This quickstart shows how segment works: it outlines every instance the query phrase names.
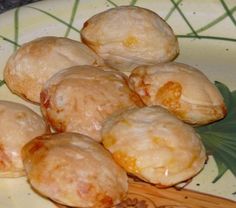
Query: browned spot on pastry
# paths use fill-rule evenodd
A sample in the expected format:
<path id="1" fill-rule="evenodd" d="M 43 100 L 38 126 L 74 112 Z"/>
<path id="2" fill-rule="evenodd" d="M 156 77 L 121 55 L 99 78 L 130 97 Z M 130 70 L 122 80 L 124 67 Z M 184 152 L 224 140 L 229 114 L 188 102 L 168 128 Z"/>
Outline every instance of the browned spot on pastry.
<path id="1" fill-rule="evenodd" d="M 132 157 L 121 151 L 117 151 L 113 153 L 114 160 L 128 172 L 135 174 L 139 172 L 139 168 L 136 165 L 136 158 Z"/>
<path id="2" fill-rule="evenodd" d="M 13 92 L 17 94 L 23 98 L 24 100 L 29 101 L 29 99 L 27 95 L 23 93 L 19 92 L 16 92 L 14 89 Z M 33 100 L 32 102 L 34 103 Z M 20 87 L 21 87 L 21 86 L 20 85 Z"/>
<path id="3" fill-rule="evenodd" d="M 22 48 L 22 55 L 23 57 L 26 56 L 25 53 L 29 53 L 30 55 L 36 57 L 34 58 L 40 57 L 45 54 L 47 54 L 44 52 L 48 52 L 47 53 L 52 49 L 54 45 L 57 40 L 58 39 L 49 37 L 47 38 L 35 40 L 33 44 L 29 44 L 25 45 L 25 48 Z M 44 47 L 42 47 L 42 43 L 43 41 Z"/>
<path id="4" fill-rule="evenodd" d="M 31 154 L 33 154 L 43 147 L 44 147 L 44 143 L 42 141 L 38 140 L 34 143 L 33 144 L 29 150 L 28 152 Z"/>
<path id="5" fill-rule="evenodd" d="M 26 118 L 27 114 L 24 112 L 18 112 L 16 115 L 17 120 L 18 119 L 22 119 Z"/>
<path id="6" fill-rule="evenodd" d="M 77 192 L 78 196 L 82 197 L 83 198 L 88 198 L 94 194 L 92 193 L 96 192 L 94 191 L 94 187 L 91 183 L 87 183 L 82 181 L 80 181 L 77 186 Z"/>
<path id="7" fill-rule="evenodd" d="M 4 113 L 5 111 L 5 109 L 0 109 L 0 115 Z"/>
<path id="8" fill-rule="evenodd" d="M 50 108 L 50 96 L 49 98 L 48 94 L 46 90 L 42 90 L 44 91 L 41 91 L 40 95 L 41 105 L 43 105 L 43 107 L 47 108 L 45 109 Z"/>
<path id="9" fill-rule="evenodd" d="M 53 119 L 53 117 L 50 112 L 50 110 L 48 110 L 42 109 L 42 111 L 46 120 L 48 124 L 54 128 L 57 132 L 62 132 L 66 131 L 67 124 L 66 122 L 65 119 L 66 121 L 66 117 L 64 117 L 65 120 L 63 120 L 57 119 Z"/>
<path id="10" fill-rule="evenodd" d="M 159 104 L 163 105 L 169 109 L 170 110 L 174 112 L 178 110 L 181 106 L 180 105 L 179 100 L 182 94 L 182 86 L 177 82 L 170 81 L 166 83 L 165 83 L 158 91 L 156 94 L 156 98 Z"/>
<path id="11" fill-rule="evenodd" d="M 144 95 L 143 93 L 143 97 L 149 98 L 150 96 L 149 91 L 150 85 L 149 84 L 145 84 L 144 80 L 141 80 L 139 87 L 143 87 L 142 88 Z"/>
<path id="12" fill-rule="evenodd" d="M 110 196 L 104 195 L 101 199 L 100 201 L 103 206 L 104 204 L 104 207 L 112 207 L 113 203 L 113 200 Z"/>
<path id="13" fill-rule="evenodd" d="M 142 100 L 145 104 L 147 104 L 150 98 L 149 90 L 150 86 L 150 84 L 145 83 L 145 79 L 147 75 L 146 66 L 142 66 L 143 69 L 134 70 L 130 76 L 129 81 L 130 79 L 130 83 L 135 90 L 136 91 L 142 91 L 142 95 L 140 95 Z"/>
<path id="14" fill-rule="evenodd" d="M 135 106 L 142 107 L 144 106 L 144 104 L 142 100 L 138 94 L 136 92 L 129 88 L 129 81 L 126 77 L 122 77 L 123 79 L 123 80 L 128 87 L 127 86 L 127 91 L 128 89 L 130 99 L 137 105 Z"/>
<path id="15" fill-rule="evenodd" d="M 225 105 L 224 104 L 220 104 L 222 105 L 211 107 L 213 108 L 205 108 L 204 111 L 203 110 L 205 116 L 208 116 L 208 119 L 204 120 L 206 121 L 201 124 L 203 124 L 213 122 L 216 120 L 222 119 L 227 113 L 227 109 Z"/>
<path id="16" fill-rule="evenodd" d="M 215 117 L 219 119 L 224 118 L 227 114 L 227 109 L 224 103 L 223 103 L 219 106 L 218 111 L 216 107 L 215 109 L 215 112 L 214 113 Z"/>
<path id="17" fill-rule="evenodd" d="M 85 23 L 84 21 L 83 28 L 83 29 L 87 27 L 89 24 L 89 22 L 87 20 Z"/>
<path id="18" fill-rule="evenodd" d="M 0 170 L 5 170 L 9 168 L 11 164 L 11 161 L 9 157 L 6 153 L 3 145 L 1 143 L 0 145 Z"/>
<path id="19" fill-rule="evenodd" d="M 81 37 L 81 41 L 89 47 L 96 52 L 99 51 L 100 45 L 98 42 L 94 42 L 87 39 L 82 36 Z"/>
<path id="20" fill-rule="evenodd" d="M 56 164 L 51 170 L 51 172 L 56 172 L 65 166 L 63 163 L 58 163 L 60 164 Z"/>
<path id="21" fill-rule="evenodd" d="M 224 117 L 227 113 L 227 109 L 224 103 L 221 105 L 221 107 L 223 115 Z"/>
<path id="22" fill-rule="evenodd" d="M 66 122 L 58 120 L 59 121 L 55 121 L 52 119 L 50 123 L 51 123 L 53 127 L 56 127 L 54 128 L 58 131 L 56 132 L 65 132 L 66 130 L 67 125 Z"/>
<path id="23" fill-rule="evenodd" d="M 56 203 L 57 202 L 52 201 L 53 204 L 54 202 L 55 208 L 71 208 L 71 207 L 60 204 Z"/>
<path id="24" fill-rule="evenodd" d="M 131 100 L 139 107 L 143 107 L 144 105 L 144 104 L 140 97 L 138 96 L 140 95 L 138 95 L 134 92 L 131 91 L 129 94 Z"/>
<path id="25" fill-rule="evenodd" d="M 99 65 L 96 59 L 92 64 L 92 65 L 97 66 Z"/>

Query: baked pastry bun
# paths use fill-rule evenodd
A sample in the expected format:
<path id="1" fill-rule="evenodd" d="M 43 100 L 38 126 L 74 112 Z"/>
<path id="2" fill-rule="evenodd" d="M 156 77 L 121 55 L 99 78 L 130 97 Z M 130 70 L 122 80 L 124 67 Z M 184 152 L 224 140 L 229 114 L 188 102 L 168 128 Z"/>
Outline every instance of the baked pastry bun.
<path id="1" fill-rule="evenodd" d="M 67 38 L 57 37 L 43 37 L 34 40 L 23 45 L 10 57 L 5 67 L 4 72 L 4 79 L 7 85 L 12 92 L 26 99 L 36 103 L 40 103 L 40 92 L 44 83 L 54 74 L 62 69 L 77 65 L 103 65 L 102 59 L 95 54 L 92 50 L 85 45 L 79 42 Z"/>
<path id="2" fill-rule="evenodd" d="M 35 137 L 50 132 L 47 126 L 41 117 L 30 109 L 22 104 L 5 101 L 0 101 L 0 177 L 17 177 L 25 175 L 25 172 L 23 166 L 21 154 L 21 148 L 28 142 Z"/>
<path id="3" fill-rule="evenodd" d="M 130 71 L 140 65 L 150 65 L 173 60 L 178 55 L 179 51 L 178 41 L 169 25 L 160 17 L 152 11 L 140 7 L 130 6 L 121 6 L 119 7 L 113 8 L 95 15 L 86 21 L 81 31 L 81 40 L 96 52 L 100 56 L 104 59 L 107 64 L 122 71 Z"/>
<path id="4" fill-rule="evenodd" d="M 189 179 L 196 175 L 203 167 L 206 159 L 206 155 L 204 147 L 199 136 L 192 127 L 178 119 L 163 108 L 158 106 L 154 106 L 127 110 L 120 114 L 114 115 L 106 121 L 102 130 L 102 141 L 105 147 L 112 153 L 113 157 L 118 164 L 124 168 L 127 172 L 132 174 L 147 182 L 155 184 L 161 187 L 166 187 L 174 185 Z"/>
<path id="5" fill-rule="evenodd" d="M 207 124 L 223 118 L 226 115 L 227 111 L 223 98 L 219 91 L 201 71 L 195 68 L 185 64 L 172 62 L 174 63 L 166 63 L 150 66 L 141 66 L 132 71 L 129 78 L 129 85 L 142 99 L 145 104 L 149 106 L 155 105 L 159 105 L 165 108 L 182 120 L 190 124 L 199 125 Z"/>
<path id="6" fill-rule="evenodd" d="M 38 137 L 26 144 L 22 150 L 23 160 L 29 181 L 33 188 L 44 196 L 64 205 L 74 207 L 80 207 L 107 208 L 117 204 L 121 201 L 126 194 L 128 187 L 127 176 L 125 172 L 121 167 L 117 165 L 108 151 L 104 149 L 101 145 L 86 136 L 75 133 L 62 133 L 58 134 L 46 135 Z"/>
<path id="7" fill-rule="evenodd" d="M 89 66 L 76 66 L 64 70 L 56 74 L 50 79 L 46 83 L 41 93 L 41 107 L 43 115 L 48 122 L 56 131 L 61 132 L 69 131 L 70 132 L 75 132 L 87 135 L 99 142 L 101 141 L 100 132 L 103 121 L 110 115 L 113 113 L 130 107 L 143 106 L 142 102 L 138 95 L 129 89 L 126 75 L 116 71 L 104 71 L 95 67 Z"/>

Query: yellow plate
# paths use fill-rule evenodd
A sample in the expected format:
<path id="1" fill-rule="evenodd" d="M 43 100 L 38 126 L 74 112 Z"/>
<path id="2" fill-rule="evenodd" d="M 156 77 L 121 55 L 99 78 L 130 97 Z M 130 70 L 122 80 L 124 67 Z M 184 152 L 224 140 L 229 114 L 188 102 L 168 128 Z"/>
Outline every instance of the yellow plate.
<path id="1" fill-rule="evenodd" d="M 106 0 L 45 0 L 33 4 L 9 11 L 0 15 L 0 69 L 3 70 L 5 63 L 8 58 L 18 46 L 37 37 L 48 35 L 61 36 L 66 36 L 78 40 L 80 37 L 79 32 L 85 20 L 97 13 L 115 6 L 133 4 L 150 9 L 156 12 L 168 22 L 179 37 L 180 49 L 180 55 L 177 60 L 194 66 L 202 70 L 212 81 L 217 80 L 224 83 L 232 89 L 236 89 L 236 11 L 236 0 L 207 0 L 203 1 L 187 0 Z M 52 208 L 56 206 L 32 191 L 25 178 L 23 177 L 16 179 L 0 179 L 0 208 Z M 187 185 L 188 190 L 189 189 L 227 198 L 236 201 L 236 181 L 231 172 L 227 171 L 225 175 L 215 183 L 211 183 L 217 174 L 217 168 L 215 163 L 211 157 L 204 170 Z M 39 108 L 10 93 L 5 85 L 0 88 L 0 95 L 1 99 L 14 101 L 26 104 L 30 107 L 39 112 Z M 0 79 L 2 78 L 2 70 L 0 75 Z"/>

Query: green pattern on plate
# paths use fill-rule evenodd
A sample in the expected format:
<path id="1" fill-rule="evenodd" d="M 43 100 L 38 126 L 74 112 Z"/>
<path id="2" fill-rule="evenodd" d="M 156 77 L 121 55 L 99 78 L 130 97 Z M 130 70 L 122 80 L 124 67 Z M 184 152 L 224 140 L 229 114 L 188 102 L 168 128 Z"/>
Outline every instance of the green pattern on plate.
<path id="1" fill-rule="evenodd" d="M 80 33 L 80 32 L 77 28 L 73 27 L 73 25 L 69 23 L 67 23 L 67 22 L 52 14 L 48 12 L 38 8 L 30 6 L 25 6 L 27 7 L 38 11 L 45 14 L 61 23 L 65 25 L 69 28 L 76 31 L 76 32 Z M 73 14 L 70 15 L 73 16 Z"/>
<path id="2" fill-rule="evenodd" d="M 177 7 L 182 1 L 183 0 L 177 0 L 179 1 L 175 2 L 174 6 L 173 6 L 165 17 L 164 20 L 167 21 L 170 17 Z"/>
<path id="3" fill-rule="evenodd" d="M 74 20 L 78 7 L 79 4 L 79 0 L 75 0 L 74 4 L 72 9 L 71 16 L 70 20 L 69 25 L 67 28 L 66 32 L 64 36 L 67 37 L 68 37 L 69 34 Z"/>
<path id="4" fill-rule="evenodd" d="M 14 51 L 17 49 L 18 45 L 19 28 L 19 12 L 20 8 L 16 8 L 14 14 L 14 27 L 15 31 L 14 42 L 17 44 L 14 44 Z"/>

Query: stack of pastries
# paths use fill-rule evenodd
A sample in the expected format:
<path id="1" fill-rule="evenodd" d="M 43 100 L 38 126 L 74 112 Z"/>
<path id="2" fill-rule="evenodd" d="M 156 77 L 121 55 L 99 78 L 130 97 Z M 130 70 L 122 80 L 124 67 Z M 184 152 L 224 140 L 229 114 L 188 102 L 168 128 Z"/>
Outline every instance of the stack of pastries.
<path id="1" fill-rule="evenodd" d="M 169 25 L 155 13 L 143 8 L 132 6 L 122 6 L 99 13 L 85 22 L 81 32 L 81 42 L 59 37 L 42 37 L 22 45 L 7 61 L 4 71 L 4 79 L 11 92 L 30 102 L 40 106 L 43 118 L 22 104 L 5 101 L 0 101 L 0 177 L 17 177 L 26 175 L 33 188 L 42 195 L 64 206 L 79 207 L 97 207 L 106 208 L 119 204 L 127 194 L 128 186 L 127 173 L 159 187 L 169 187 L 190 179 L 201 171 L 206 160 L 206 153 L 200 137 L 194 130 L 193 126 L 211 123 L 223 118 L 226 114 L 227 110 L 222 97 L 218 90 L 200 70 L 182 63 L 172 62 L 177 56 L 179 52 L 178 41 Z"/>

